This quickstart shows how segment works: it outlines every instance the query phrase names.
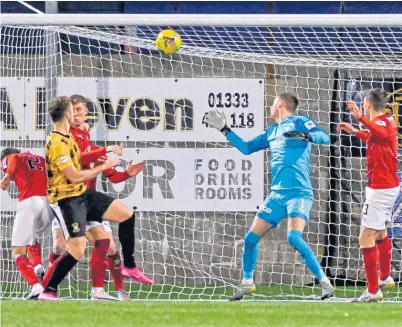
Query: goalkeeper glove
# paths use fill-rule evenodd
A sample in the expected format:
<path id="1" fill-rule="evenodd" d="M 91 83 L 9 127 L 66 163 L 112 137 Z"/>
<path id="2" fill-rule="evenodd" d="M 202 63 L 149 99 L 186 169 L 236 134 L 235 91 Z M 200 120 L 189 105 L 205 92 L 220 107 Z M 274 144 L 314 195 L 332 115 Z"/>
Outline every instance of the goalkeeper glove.
<path id="1" fill-rule="evenodd" d="M 284 137 L 289 138 L 297 139 L 303 141 L 308 141 L 312 142 L 312 136 L 306 133 L 295 131 L 287 131 L 289 132 L 284 132 L 283 135 Z"/>
<path id="2" fill-rule="evenodd" d="M 226 123 L 226 119 L 225 115 L 223 111 L 219 111 L 215 109 L 216 110 L 211 110 L 206 113 L 205 117 L 205 121 L 207 124 L 223 133 L 225 136 L 231 131 L 229 127 L 228 127 Z"/>

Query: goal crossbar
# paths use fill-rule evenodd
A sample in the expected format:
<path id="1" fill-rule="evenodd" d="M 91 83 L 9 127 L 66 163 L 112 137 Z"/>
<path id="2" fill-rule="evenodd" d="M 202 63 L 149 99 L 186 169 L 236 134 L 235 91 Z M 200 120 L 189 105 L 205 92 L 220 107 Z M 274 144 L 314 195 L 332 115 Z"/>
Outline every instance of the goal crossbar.
<path id="1" fill-rule="evenodd" d="M 304 14 L 300 15 L 288 14 L 268 14 L 256 15 L 248 14 L 244 15 L 232 14 L 182 14 L 178 15 L 174 14 L 65 14 L 48 14 L 44 15 L 32 14 L 1 14 L 0 19 L 1 25 L 79 25 L 77 26 L 90 25 L 96 26 L 103 25 L 118 25 L 137 26 L 144 25 L 151 26 L 168 25 L 173 26 L 177 25 L 186 26 L 225 26 L 229 25 L 234 26 L 391 26 L 400 25 L 402 21 L 402 14 L 367 14 L 363 15 L 339 14 L 324 14 L 320 15 Z"/>

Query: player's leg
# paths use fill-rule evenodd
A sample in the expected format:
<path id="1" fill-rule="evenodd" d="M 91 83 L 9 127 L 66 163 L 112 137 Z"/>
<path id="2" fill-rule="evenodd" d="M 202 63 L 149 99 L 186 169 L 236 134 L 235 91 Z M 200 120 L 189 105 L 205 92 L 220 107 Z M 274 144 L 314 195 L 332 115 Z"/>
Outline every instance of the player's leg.
<path id="1" fill-rule="evenodd" d="M 43 290 L 38 277 L 35 272 L 33 267 L 27 256 L 27 246 L 32 245 L 36 237 L 35 229 L 36 219 L 36 214 L 34 204 L 32 197 L 19 202 L 12 232 L 12 240 L 13 256 L 17 268 L 24 280 L 32 287 L 27 299 L 32 299 L 37 297 Z"/>
<path id="2" fill-rule="evenodd" d="M 52 205 L 52 209 L 62 226 L 67 226 L 63 231 L 67 240 L 68 249 L 54 262 L 45 275 L 43 283 L 45 287 L 44 291 L 39 297 L 40 300 L 56 300 L 58 296 L 56 296 L 59 285 L 84 254 L 86 247 L 86 241 L 85 237 L 87 205 L 86 200 L 86 195 L 85 193 L 79 196 L 60 200 L 57 205 Z"/>
<path id="3" fill-rule="evenodd" d="M 122 263 L 119 251 L 117 249 L 113 236 L 112 230 L 109 221 L 103 221 L 103 226 L 110 239 L 110 244 L 107 256 L 107 266 L 110 272 L 113 282 L 117 297 L 120 301 L 127 302 L 131 300 L 128 295 L 124 290 L 124 282 L 122 272 Z"/>
<path id="4" fill-rule="evenodd" d="M 118 299 L 107 294 L 104 290 L 103 286 L 105 277 L 107 253 L 109 249 L 110 245 L 110 241 L 109 237 L 107 233 L 104 229 L 101 223 L 95 221 L 91 221 L 86 225 L 88 226 L 87 233 L 87 238 L 92 242 L 94 247 L 93 250 L 90 264 L 92 276 L 92 287 L 90 295 L 91 300 L 108 300 L 117 301 Z"/>
<path id="5" fill-rule="evenodd" d="M 34 268 L 35 273 L 38 277 L 41 281 L 42 280 L 45 273 L 45 271 L 43 266 L 41 249 L 40 242 L 36 241 L 31 245 L 27 247 L 27 251 L 28 257 L 31 263 Z"/>
<path id="6" fill-rule="evenodd" d="M 384 230 L 379 232 L 376 241 L 376 247 L 378 255 L 380 275 L 379 278 L 379 285 L 382 290 L 390 289 L 395 287 L 395 282 L 392 277 L 391 274 L 392 247 L 391 241 L 388 235 L 386 230 Z"/>
<path id="7" fill-rule="evenodd" d="M 49 205 L 49 203 L 46 196 L 36 196 L 31 198 L 34 203 L 36 215 L 35 224 L 35 232 L 34 230 L 36 240 L 38 239 L 38 235 L 43 232 L 50 226 L 54 216 Z M 27 247 L 28 256 L 34 268 L 34 270 L 41 282 L 44 276 L 45 272 L 43 265 L 42 258 L 41 247 L 38 241 L 35 241 L 34 244 Z"/>
<path id="8" fill-rule="evenodd" d="M 309 269 L 320 283 L 322 291 L 321 298 L 323 299 L 331 297 L 333 294 L 333 288 L 330 282 L 326 276 L 315 254 L 309 245 L 303 238 L 303 232 L 308 220 L 313 203 L 312 196 L 308 193 L 296 192 L 286 197 L 286 203 L 285 201 L 288 219 L 288 231 L 287 240 L 290 245 L 297 250 L 308 269 Z"/>
<path id="9" fill-rule="evenodd" d="M 53 242 L 52 251 L 50 252 L 48 257 L 49 265 L 50 267 L 67 249 L 67 244 L 64 235 L 62 227 L 59 222 L 55 217 L 52 222 L 52 240 Z"/>
<path id="10" fill-rule="evenodd" d="M 382 262 L 384 273 L 390 274 L 390 269 L 391 257 L 389 253 L 389 248 L 390 244 L 385 243 L 379 246 L 379 258 L 377 258 L 377 253 L 376 240 L 386 239 L 386 224 L 390 219 L 392 207 L 399 193 L 399 188 L 387 189 L 373 189 L 366 187 L 366 201 L 363 207 L 362 220 L 362 226 L 359 238 L 360 247 L 363 259 L 367 282 L 367 290 L 355 301 L 362 302 L 375 302 L 383 300 L 383 295 L 379 286 L 378 261 Z"/>
<path id="11" fill-rule="evenodd" d="M 134 259 L 135 247 L 135 236 L 134 232 L 135 222 L 135 213 L 121 202 L 105 194 L 91 190 L 88 191 L 92 191 L 90 204 L 93 204 L 93 208 L 91 208 L 90 213 L 92 215 L 100 215 L 97 217 L 102 217 L 107 220 L 117 222 L 119 223 L 119 240 L 121 244 L 124 263 L 124 267 L 122 271 L 123 276 L 126 277 L 131 278 L 140 283 L 149 284 L 153 284 L 153 280 L 146 276 L 140 267 L 137 267 Z M 98 219 L 96 216 L 92 220 Z M 120 224 L 124 222 L 121 226 Z"/>
<path id="12" fill-rule="evenodd" d="M 376 240 L 379 234 L 379 231 L 368 227 L 362 226 L 359 237 L 360 248 L 363 258 L 364 269 L 365 271 L 367 283 L 367 289 L 362 295 L 362 296 L 353 301 L 364 302 L 372 302 L 381 301 L 383 297 L 382 293 L 379 287 L 379 278 L 377 264 L 377 259 Z"/>
<path id="13" fill-rule="evenodd" d="M 273 191 L 264 202 L 257 213 L 251 226 L 244 239 L 243 256 L 242 264 L 243 272 L 243 278 L 241 284 L 237 286 L 237 288 L 234 294 L 229 300 L 234 301 L 241 300 L 245 295 L 254 293 L 256 289 L 253 278 L 256 264 L 258 257 L 258 244 L 261 238 L 270 230 L 278 225 L 285 215 L 285 210 L 281 204 L 277 200 L 277 196 Z"/>

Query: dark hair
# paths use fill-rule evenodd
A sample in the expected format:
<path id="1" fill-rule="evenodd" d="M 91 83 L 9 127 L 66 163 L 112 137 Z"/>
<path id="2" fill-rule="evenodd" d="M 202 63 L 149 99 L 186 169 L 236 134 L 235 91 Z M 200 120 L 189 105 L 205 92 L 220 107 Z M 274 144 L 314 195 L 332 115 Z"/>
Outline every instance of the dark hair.
<path id="1" fill-rule="evenodd" d="M 79 103 L 84 103 L 86 106 L 86 102 L 87 102 L 86 98 L 81 95 L 75 94 L 71 96 L 70 95 L 70 100 L 73 105 L 75 105 Z"/>
<path id="2" fill-rule="evenodd" d="M 282 100 L 286 102 L 287 106 L 287 109 L 292 112 L 295 112 L 298 106 L 298 102 L 299 104 L 297 97 L 290 93 L 280 93 L 277 97 Z"/>
<path id="3" fill-rule="evenodd" d="M 6 148 L 1 151 L 1 156 L 0 160 L 3 161 L 4 158 L 11 154 L 21 153 L 19 152 L 21 151 L 15 148 Z"/>
<path id="4" fill-rule="evenodd" d="M 378 88 L 374 89 L 372 89 L 366 92 L 365 96 L 366 100 L 370 102 L 373 107 L 375 111 L 382 111 L 386 108 L 387 104 L 387 93 L 385 90 Z"/>
<path id="5" fill-rule="evenodd" d="M 50 103 L 48 110 L 53 122 L 58 122 L 63 120 L 65 112 L 67 111 L 71 102 L 69 98 L 65 96 L 61 96 L 63 97 L 57 97 L 53 99 Z"/>

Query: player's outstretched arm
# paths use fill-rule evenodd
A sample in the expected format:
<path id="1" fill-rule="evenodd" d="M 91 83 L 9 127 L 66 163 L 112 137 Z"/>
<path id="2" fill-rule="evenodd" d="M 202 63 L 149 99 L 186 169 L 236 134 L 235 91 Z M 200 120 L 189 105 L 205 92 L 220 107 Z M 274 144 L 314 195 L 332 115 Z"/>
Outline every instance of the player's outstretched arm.
<path id="1" fill-rule="evenodd" d="M 314 121 L 306 117 L 304 118 L 299 118 L 298 122 L 295 126 L 295 131 L 288 131 L 282 134 L 287 138 L 292 138 L 304 141 L 308 141 L 317 144 L 330 144 L 330 137 L 328 133 L 322 129 L 318 127 Z"/>
<path id="2" fill-rule="evenodd" d="M 337 125 L 337 130 L 339 131 L 343 131 L 349 134 L 355 135 L 360 139 L 365 142 L 367 142 L 369 139 L 371 135 L 371 134 L 364 131 L 360 131 L 352 125 L 349 123 L 342 122 Z"/>
<path id="3" fill-rule="evenodd" d="M 93 162 L 94 162 L 100 158 L 101 158 L 107 155 L 105 154 L 111 152 L 121 156 L 123 153 L 123 147 L 117 145 L 102 147 L 92 146 L 91 144 L 91 150 L 93 151 L 87 152 L 82 152 L 81 155 L 81 161 L 83 165 L 88 165 Z"/>
<path id="4" fill-rule="evenodd" d="M 120 183 L 128 179 L 137 175 L 144 170 L 145 166 L 145 163 L 143 162 L 135 164 L 131 164 L 131 161 L 129 165 L 126 170 L 126 171 L 122 172 L 116 171 L 117 170 L 113 168 L 105 171 L 103 173 L 109 180 L 112 183 Z"/>
<path id="5" fill-rule="evenodd" d="M 65 177 L 69 179 L 73 184 L 78 183 L 93 179 L 94 178 L 99 174 L 106 170 L 111 168 L 117 165 L 119 161 L 119 159 L 115 158 L 110 158 L 101 165 L 89 170 L 77 170 L 74 165 L 70 165 L 61 170 Z"/>
<path id="6" fill-rule="evenodd" d="M 314 127 L 316 128 L 313 128 L 307 133 L 310 137 L 312 141 L 311 142 L 315 144 L 329 144 L 330 142 L 330 135 L 324 130 L 318 127 Z"/>
<path id="7" fill-rule="evenodd" d="M 225 115 L 222 111 L 214 110 L 210 110 L 206 116 L 206 122 L 212 127 L 223 133 L 226 137 L 228 141 L 232 144 L 241 152 L 246 155 L 248 155 L 258 151 L 269 147 L 269 143 L 267 139 L 266 132 L 264 132 L 256 137 L 249 141 L 245 141 L 229 128 L 226 123 L 226 119 Z"/>
<path id="8" fill-rule="evenodd" d="M 363 114 L 361 109 L 357 104 L 357 103 L 351 100 L 347 101 L 347 106 L 353 117 L 354 117 L 360 121 L 369 130 L 371 134 L 376 136 L 377 138 L 386 139 L 387 139 L 389 135 L 389 131 L 386 124 L 382 121 L 378 121 L 374 122 L 368 120 Z M 360 135 L 356 134 L 357 136 L 367 142 L 367 140 L 365 140 L 363 135 L 361 133 Z"/>

